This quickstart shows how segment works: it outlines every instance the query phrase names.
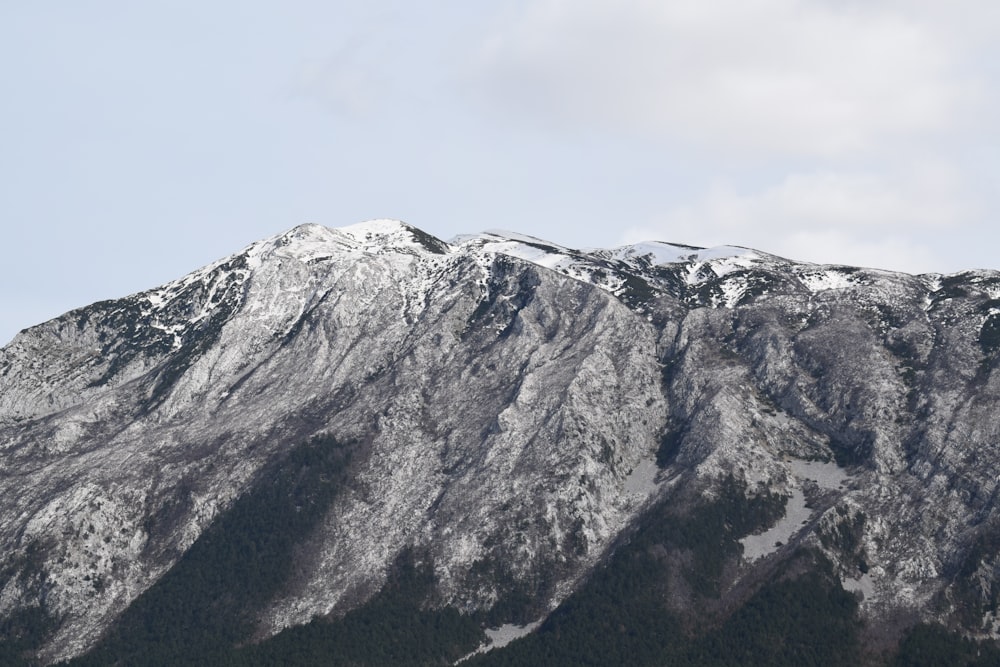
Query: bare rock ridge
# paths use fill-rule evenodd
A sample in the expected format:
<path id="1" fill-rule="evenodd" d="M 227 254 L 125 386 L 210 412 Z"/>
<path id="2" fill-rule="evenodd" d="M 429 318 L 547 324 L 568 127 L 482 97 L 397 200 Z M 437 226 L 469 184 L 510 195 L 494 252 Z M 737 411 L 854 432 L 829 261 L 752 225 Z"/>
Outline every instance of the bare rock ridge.
<path id="1" fill-rule="evenodd" d="M 764 507 L 755 520 L 727 523 L 731 539 L 704 603 L 681 576 L 663 582 L 664 606 L 718 621 L 805 551 L 827 564 L 839 585 L 856 593 L 859 618 L 894 641 L 914 622 L 937 622 L 975 638 L 996 638 L 1000 563 L 998 530 L 1000 274 L 986 271 L 916 276 L 875 270 L 799 263 L 741 247 L 695 248 L 655 242 L 608 250 L 574 250 L 513 233 L 490 232 L 443 241 L 397 221 L 374 221 L 337 229 L 304 224 L 156 289 L 83 308 L 23 331 L 0 354 L 0 641 L 45 664 L 84 655 L 127 625 L 131 608 L 220 539 L 223 526 L 280 479 L 291 480 L 280 570 L 246 600 L 235 642 L 259 641 L 317 618 L 338 618 L 376 598 L 406 557 L 429 575 L 421 607 L 487 615 L 495 624 L 541 620 L 579 589 L 653 517 L 738 495 L 750 507 Z M 683 549 L 662 548 L 662 561 L 681 573 L 692 567 Z"/>

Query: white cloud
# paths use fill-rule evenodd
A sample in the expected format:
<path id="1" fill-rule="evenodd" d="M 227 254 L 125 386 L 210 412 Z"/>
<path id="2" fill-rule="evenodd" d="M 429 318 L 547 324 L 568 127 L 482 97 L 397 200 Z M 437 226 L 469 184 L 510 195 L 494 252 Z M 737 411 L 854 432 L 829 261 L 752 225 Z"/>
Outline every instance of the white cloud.
<path id="1" fill-rule="evenodd" d="M 782 239 L 780 255 L 801 261 L 842 264 L 901 271 L 912 273 L 941 272 L 935 265 L 936 259 L 931 249 L 902 234 L 894 234 L 876 238 L 858 237 L 840 229 L 797 231 Z"/>
<path id="2" fill-rule="evenodd" d="M 882 140 L 948 128 L 978 88 L 955 67 L 954 44 L 919 15 L 892 8 L 886 3 L 821 2 L 805 0 L 707 0 L 703 2 L 664 2 L 648 0 L 547 0 L 534 4 L 514 22 L 496 33 L 486 46 L 475 70 L 488 101 L 560 122 L 597 123 L 627 132 L 721 148 L 826 157 L 849 155 L 876 147 Z"/>
<path id="3" fill-rule="evenodd" d="M 977 180 L 994 162 L 986 148 L 992 140 L 993 63 L 1000 12 L 984 0 L 957 0 L 957 8 L 930 0 L 711 0 L 696 3 L 665 0 L 538 0 L 496 31 L 474 67 L 482 95 L 505 112 L 602 136 L 639 137 L 668 164 L 690 163 L 690 183 L 714 170 L 729 179 L 675 203 L 660 217 L 627 232 L 624 243 L 652 238 L 703 245 L 741 244 L 807 261 L 860 264 L 918 272 L 940 269 L 941 241 L 969 228 L 979 213 L 973 203 L 988 200 Z M 764 174 L 776 175 L 768 187 L 758 186 Z"/>
<path id="4" fill-rule="evenodd" d="M 623 244 L 653 239 L 709 246 L 727 244 L 744 245 L 798 260 L 861 265 L 915 272 L 936 270 L 933 249 L 915 240 L 921 236 L 948 233 L 971 215 L 955 171 L 947 165 L 927 164 L 916 166 L 892 178 L 870 173 L 821 172 L 789 175 L 777 185 L 755 193 L 742 194 L 727 186 L 717 186 L 692 204 L 677 207 L 651 223 L 628 229 L 622 240 Z"/>

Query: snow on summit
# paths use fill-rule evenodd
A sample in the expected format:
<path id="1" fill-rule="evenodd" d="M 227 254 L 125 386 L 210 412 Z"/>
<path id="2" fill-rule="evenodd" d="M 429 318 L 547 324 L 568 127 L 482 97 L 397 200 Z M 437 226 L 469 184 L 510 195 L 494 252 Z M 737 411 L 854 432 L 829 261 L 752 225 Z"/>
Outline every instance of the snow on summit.
<path id="1" fill-rule="evenodd" d="M 311 223 L 299 225 L 278 235 L 251 244 L 239 252 L 197 270 L 177 280 L 136 295 L 142 301 L 140 318 L 170 337 L 177 348 L 190 325 L 208 318 L 224 299 L 240 301 L 245 285 L 265 264 L 288 259 L 307 265 L 334 260 L 353 263 L 360 255 L 377 256 L 401 269 L 407 266 L 403 289 L 417 300 L 431 286 L 446 263 L 463 256 L 471 258 L 487 272 L 497 256 L 513 258 L 597 287 L 622 299 L 648 299 L 678 283 L 694 288 L 718 281 L 719 295 L 705 303 L 734 306 L 751 287 L 743 277 L 746 271 L 776 263 L 788 264 L 802 288 L 814 293 L 854 286 L 860 278 L 844 267 L 826 267 L 792 262 L 755 250 L 733 246 L 706 248 L 652 241 L 607 249 L 573 249 L 524 234 L 498 229 L 454 237 L 448 243 L 397 219 L 375 219 L 337 228 Z M 198 293 L 196 310 L 185 306 Z"/>
<path id="2" fill-rule="evenodd" d="M 735 258 L 744 258 L 748 260 L 758 259 L 759 255 L 751 249 L 733 246 L 721 246 L 710 248 L 704 248 L 673 244 L 657 241 L 648 241 L 620 247 L 607 251 L 598 251 L 618 259 L 646 258 L 653 266 L 689 262 L 702 262 L 712 260 Z"/>
<path id="3" fill-rule="evenodd" d="M 393 246 L 399 244 L 413 244 L 413 237 L 410 227 L 401 221 L 389 219 L 375 219 L 335 229 L 338 233 L 349 238 L 359 245 L 367 245 L 376 244 L 384 246 Z"/>

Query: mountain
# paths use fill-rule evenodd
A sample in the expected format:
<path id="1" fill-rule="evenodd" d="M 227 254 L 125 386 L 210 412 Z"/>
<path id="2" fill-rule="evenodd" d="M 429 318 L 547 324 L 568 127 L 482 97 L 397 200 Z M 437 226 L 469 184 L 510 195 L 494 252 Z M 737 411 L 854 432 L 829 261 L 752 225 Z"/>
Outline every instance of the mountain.
<path id="1" fill-rule="evenodd" d="M 915 276 L 868 269 L 799 263 L 741 247 L 698 248 L 653 242 L 609 250 L 573 250 L 522 235 L 493 231 L 444 242 L 398 221 L 375 221 L 338 229 L 303 225 L 153 290 L 89 306 L 23 331 L 0 354 L 0 661 L 55 664 L 323 664 L 335 654 L 349 664 L 449 664 L 488 641 L 482 629 L 542 622 L 529 637 L 467 660 L 470 664 L 610 664 L 689 664 L 886 662 L 919 655 L 992 656 L 1000 594 L 1000 444 L 1000 273 L 985 271 Z"/>

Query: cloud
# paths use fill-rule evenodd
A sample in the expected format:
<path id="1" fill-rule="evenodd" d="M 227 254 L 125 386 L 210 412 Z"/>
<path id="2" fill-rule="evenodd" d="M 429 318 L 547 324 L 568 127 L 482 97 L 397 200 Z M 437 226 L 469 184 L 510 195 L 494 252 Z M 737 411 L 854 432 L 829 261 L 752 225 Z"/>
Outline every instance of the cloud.
<path id="1" fill-rule="evenodd" d="M 878 238 L 861 238 L 837 229 L 796 231 L 781 241 L 781 251 L 776 254 L 801 261 L 810 261 L 823 264 L 842 264 L 900 271 L 917 274 L 931 272 L 942 272 L 935 266 L 936 258 L 931 249 L 902 234 L 892 234 Z"/>
<path id="2" fill-rule="evenodd" d="M 886 140 L 948 128 L 977 93 L 976 79 L 957 70 L 953 42 L 920 15 L 883 3 L 824 2 L 801 0 L 719 0 L 693 3 L 644 0 L 548 0 L 532 4 L 518 19 L 499 29 L 487 43 L 476 65 L 480 94 L 502 108 L 563 123 L 597 124 L 628 133 L 731 150 L 838 158 L 870 150 Z"/>
<path id="3" fill-rule="evenodd" d="M 778 185 L 745 195 L 726 185 L 715 186 L 692 204 L 676 207 L 654 221 L 627 230 L 622 239 L 623 244 L 653 239 L 709 246 L 726 244 L 743 245 L 795 259 L 823 263 L 842 263 L 916 272 L 942 270 L 934 265 L 934 249 L 915 239 L 948 233 L 961 225 L 972 214 L 954 168 L 934 163 L 915 166 L 891 177 L 872 173 L 819 172 L 787 175 Z"/>
<path id="4" fill-rule="evenodd" d="M 947 240 L 977 223 L 982 203 L 991 200 L 982 183 L 995 161 L 987 147 L 992 141 L 996 41 L 1000 12 L 984 0 L 956 0 L 956 6 L 922 0 L 708 0 L 700 3 L 645 0 L 538 0 L 498 27 L 473 66 L 477 94 L 509 116 L 544 123 L 556 134 L 564 127 L 599 137 L 625 137 L 671 169 L 685 165 L 686 191 L 664 188 L 676 201 L 666 204 L 663 214 L 627 231 L 624 243 L 652 238 L 703 245 L 740 244 L 808 261 L 857 264 L 917 272 L 939 270 Z"/>

